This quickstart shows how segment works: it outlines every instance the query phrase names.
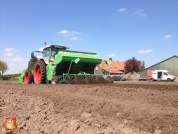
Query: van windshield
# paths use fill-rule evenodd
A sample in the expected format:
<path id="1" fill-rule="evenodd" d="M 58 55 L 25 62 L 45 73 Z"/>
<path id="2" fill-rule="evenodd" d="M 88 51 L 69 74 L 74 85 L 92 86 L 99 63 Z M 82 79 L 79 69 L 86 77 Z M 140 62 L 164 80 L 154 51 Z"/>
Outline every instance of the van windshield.
<path id="1" fill-rule="evenodd" d="M 164 72 L 165 73 L 163 74 L 168 76 L 168 73 Z"/>

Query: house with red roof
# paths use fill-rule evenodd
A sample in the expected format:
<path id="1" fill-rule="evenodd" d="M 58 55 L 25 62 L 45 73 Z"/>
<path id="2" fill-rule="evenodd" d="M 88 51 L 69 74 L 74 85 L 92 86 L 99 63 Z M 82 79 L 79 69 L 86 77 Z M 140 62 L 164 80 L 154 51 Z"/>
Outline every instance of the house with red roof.
<path id="1" fill-rule="evenodd" d="M 106 63 L 104 62 L 108 60 L 101 60 L 103 61 L 98 65 L 95 67 L 94 72 L 96 74 L 103 72 L 102 73 L 104 74 L 111 75 L 120 75 L 124 74 L 124 70 L 125 62 L 119 61 L 113 61 L 112 58 L 110 58 L 108 59 L 112 61 L 113 62 L 109 65 L 105 64 Z M 103 66 L 103 71 L 102 69 Z"/>

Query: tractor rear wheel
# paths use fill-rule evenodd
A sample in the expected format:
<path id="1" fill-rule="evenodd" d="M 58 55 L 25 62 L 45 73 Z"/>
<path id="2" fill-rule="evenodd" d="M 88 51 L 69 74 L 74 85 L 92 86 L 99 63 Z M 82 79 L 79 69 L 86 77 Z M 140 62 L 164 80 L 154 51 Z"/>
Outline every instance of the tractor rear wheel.
<path id="1" fill-rule="evenodd" d="M 24 76 L 24 83 L 27 84 L 31 84 L 33 81 L 33 77 L 32 73 L 30 69 L 27 69 Z"/>
<path id="2" fill-rule="evenodd" d="M 46 81 L 46 66 L 44 61 L 42 60 L 40 60 L 36 62 L 34 69 L 34 83 L 36 84 L 45 83 Z"/>

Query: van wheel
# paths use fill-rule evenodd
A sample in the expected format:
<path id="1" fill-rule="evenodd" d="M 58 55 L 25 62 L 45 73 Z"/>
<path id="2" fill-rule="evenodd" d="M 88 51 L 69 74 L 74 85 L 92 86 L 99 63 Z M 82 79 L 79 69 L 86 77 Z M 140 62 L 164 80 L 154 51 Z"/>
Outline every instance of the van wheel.
<path id="1" fill-rule="evenodd" d="M 167 81 L 171 81 L 170 77 L 169 79 L 168 77 Z"/>

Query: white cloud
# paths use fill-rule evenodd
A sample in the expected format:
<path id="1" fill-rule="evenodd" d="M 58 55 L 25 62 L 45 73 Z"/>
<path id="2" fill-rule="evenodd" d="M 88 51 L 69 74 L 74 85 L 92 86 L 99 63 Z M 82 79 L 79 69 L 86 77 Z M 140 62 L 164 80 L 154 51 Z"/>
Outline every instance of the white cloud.
<path id="1" fill-rule="evenodd" d="M 10 52 L 8 52 L 3 55 L 7 56 L 11 56 L 15 54 L 11 52 Z"/>
<path id="2" fill-rule="evenodd" d="M 10 63 L 7 65 L 12 66 L 16 65 L 16 63 Z"/>
<path id="3" fill-rule="evenodd" d="M 38 51 L 43 51 L 44 47 L 43 48 L 39 48 Z"/>
<path id="4" fill-rule="evenodd" d="M 57 32 L 58 34 L 64 36 L 64 37 L 73 36 L 77 35 L 82 34 L 82 33 L 74 31 L 62 30 L 59 32 Z"/>
<path id="5" fill-rule="evenodd" d="M 70 32 L 67 30 L 62 30 L 58 33 L 62 34 L 66 34 Z"/>
<path id="6" fill-rule="evenodd" d="M 14 52 L 18 51 L 14 48 L 5 48 L 4 51 L 5 51 L 4 55 L 6 56 L 10 56 L 14 55 L 13 51 Z"/>
<path id="7" fill-rule="evenodd" d="M 5 61 L 7 63 L 8 67 L 8 70 L 4 73 L 6 74 L 10 74 L 21 73 L 22 70 L 27 69 L 27 66 L 29 59 L 27 59 L 20 57 L 13 57 L 15 58 L 10 57 L 12 58 L 4 58 L 3 61 Z"/>
<path id="8" fill-rule="evenodd" d="M 173 36 L 171 35 L 165 35 L 164 38 L 171 38 Z"/>
<path id="9" fill-rule="evenodd" d="M 59 32 L 56 33 L 64 37 L 72 37 L 69 39 L 73 40 L 77 40 L 80 38 L 76 36 L 81 35 L 82 35 L 82 33 L 75 31 L 62 30 Z"/>
<path id="10" fill-rule="evenodd" d="M 147 50 L 141 49 L 143 50 L 139 50 L 138 53 L 148 53 L 154 51 L 152 50 Z"/>
<path id="11" fill-rule="evenodd" d="M 114 52 L 113 54 L 106 55 L 106 57 L 114 57 L 115 56 Z"/>
<path id="12" fill-rule="evenodd" d="M 28 67 L 27 63 L 16 64 L 14 63 L 9 63 L 8 66 L 9 69 L 3 74 L 13 74 L 20 73 L 23 71 L 21 70 L 27 69 L 27 65 Z"/>
<path id="13" fill-rule="evenodd" d="M 147 16 L 143 11 L 142 9 L 136 11 L 131 15 L 135 15 L 141 17 L 147 17 Z"/>
<path id="14" fill-rule="evenodd" d="M 43 57 L 42 55 L 41 55 L 35 56 L 39 59 Z"/>
<path id="15" fill-rule="evenodd" d="M 126 8 L 121 8 L 117 11 L 121 12 L 125 12 L 126 10 Z"/>
<path id="16" fill-rule="evenodd" d="M 43 51 L 44 48 L 49 46 L 51 45 L 46 45 L 46 46 L 38 49 L 38 51 Z"/>
<path id="17" fill-rule="evenodd" d="M 6 62 L 27 62 L 29 60 L 21 57 L 17 57 L 11 58 L 13 57 L 9 58 L 4 58 L 3 60 Z"/>
<path id="18" fill-rule="evenodd" d="M 7 48 L 3 51 L 8 52 L 12 52 L 17 50 L 14 48 Z"/>
<path id="19" fill-rule="evenodd" d="M 79 40 L 79 37 L 72 37 L 71 40 Z"/>

